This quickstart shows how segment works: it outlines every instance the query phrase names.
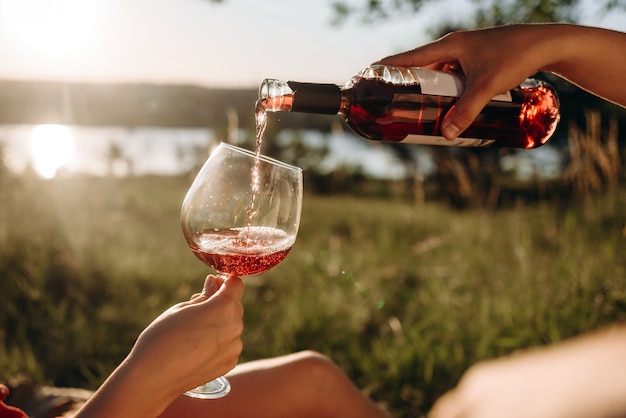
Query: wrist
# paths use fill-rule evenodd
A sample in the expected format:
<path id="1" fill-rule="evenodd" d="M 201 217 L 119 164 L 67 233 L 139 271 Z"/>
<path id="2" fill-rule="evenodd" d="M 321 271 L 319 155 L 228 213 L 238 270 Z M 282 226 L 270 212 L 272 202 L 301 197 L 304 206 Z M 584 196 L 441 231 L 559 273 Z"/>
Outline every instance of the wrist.
<path id="1" fill-rule="evenodd" d="M 76 416 L 76 418 L 86 417 L 93 418 L 114 416 L 118 418 L 145 417 L 155 417 L 161 414 L 173 401 L 180 394 L 167 385 L 163 384 L 163 380 L 154 376 L 156 370 L 150 370 L 142 365 L 142 361 L 130 354 L 115 370 L 97 391 Z"/>

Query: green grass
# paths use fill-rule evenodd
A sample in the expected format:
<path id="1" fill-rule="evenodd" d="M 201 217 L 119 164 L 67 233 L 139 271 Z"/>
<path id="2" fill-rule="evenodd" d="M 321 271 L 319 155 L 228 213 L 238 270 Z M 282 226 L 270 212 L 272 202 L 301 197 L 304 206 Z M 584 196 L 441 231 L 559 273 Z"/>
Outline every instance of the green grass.
<path id="1" fill-rule="evenodd" d="M 551 343 L 626 317 L 626 193 L 622 189 L 572 206 L 541 204 L 492 213 L 481 211 L 456 212 L 431 203 L 419 209 L 401 200 L 305 196 L 301 228 L 297 243 L 284 263 L 263 275 L 246 278 L 244 349 L 242 361 L 305 349 L 315 349 L 332 357 L 362 389 L 399 416 L 420 416 L 474 361 L 502 355 L 523 347 Z M 181 178 L 93 179 L 60 179 L 53 181 L 3 177 L 0 186 L 0 380 L 24 371 L 39 382 L 95 388 L 126 354 L 141 329 L 166 307 L 198 291 L 208 269 L 186 248 L 179 224 L 179 209 L 190 180 Z"/>

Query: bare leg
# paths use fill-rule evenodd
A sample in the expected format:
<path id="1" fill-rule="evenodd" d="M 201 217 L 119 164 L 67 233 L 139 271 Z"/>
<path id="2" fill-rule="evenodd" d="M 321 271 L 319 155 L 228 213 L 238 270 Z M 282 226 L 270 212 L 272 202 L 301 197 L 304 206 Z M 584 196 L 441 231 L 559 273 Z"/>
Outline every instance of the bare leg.
<path id="1" fill-rule="evenodd" d="M 336 417 L 348 418 L 389 417 L 376 404 L 362 394 L 342 371 L 327 357 L 312 351 L 305 351 L 280 357 L 255 361 L 238 365 L 228 376 L 233 388 L 227 397 L 215 400 L 202 400 L 181 396 L 160 416 L 164 418 L 189 416 L 198 417 L 234 417 L 279 418 L 284 417 L 313 418 Z"/>

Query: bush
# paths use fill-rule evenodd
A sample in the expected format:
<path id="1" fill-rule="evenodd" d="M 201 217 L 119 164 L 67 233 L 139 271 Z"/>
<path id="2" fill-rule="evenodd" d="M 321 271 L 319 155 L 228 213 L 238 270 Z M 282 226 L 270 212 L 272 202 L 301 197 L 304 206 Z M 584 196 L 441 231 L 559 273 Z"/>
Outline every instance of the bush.
<path id="1" fill-rule="evenodd" d="M 403 201 L 305 195 L 301 229 L 296 244 L 284 263 L 263 275 L 246 278 L 244 349 L 242 361 L 278 355 L 302 349 L 315 349 L 333 358 L 363 390 L 398 416 L 418 416 L 425 413 L 439 394 L 451 387 L 470 364 L 529 346 L 554 342 L 626 318 L 626 193 L 619 191 L 563 209 L 547 203 L 491 213 L 478 210 L 461 212 L 427 204 L 418 209 Z M 25 371 L 39 382 L 95 388 L 127 353 L 141 329 L 168 306 L 198 290 L 210 269 L 198 261 L 186 247 L 179 225 L 180 204 L 189 184 L 188 179 L 162 178 L 104 179 L 67 178 L 44 182 L 31 178 L 4 178 L 0 210 L 0 292 L 3 308 L 0 312 L 0 379 Z"/>

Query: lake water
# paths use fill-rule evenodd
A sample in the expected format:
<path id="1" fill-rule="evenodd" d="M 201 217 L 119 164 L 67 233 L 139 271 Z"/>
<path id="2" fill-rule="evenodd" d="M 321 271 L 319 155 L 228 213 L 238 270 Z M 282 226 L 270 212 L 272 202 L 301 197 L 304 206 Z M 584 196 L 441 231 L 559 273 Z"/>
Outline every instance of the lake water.
<path id="1" fill-rule="evenodd" d="M 177 174 L 190 169 L 196 161 L 190 153 L 193 148 L 208 150 L 208 146 L 215 141 L 213 131 L 205 129 L 175 129 L 144 127 L 135 128 L 115 127 L 87 127 L 69 126 L 72 154 L 62 168 L 67 173 L 86 173 L 100 176 L 108 174 L 113 170 L 114 175 L 123 175 L 133 173 L 138 175 L 149 174 Z M 0 127 L 0 141 L 5 142 L 5 164 L 14 171 L 21 172 L 33 163 L 33 133 L 38 125 L 5 125 Z M 118 147 L 125 161 L 120 158 L 112 166 L 110 156 L 112 147 Z M 51 137 L 46 139 L 53 143 L 60 138 Z"/>
<path id="2" fill-rule="evenodd" d="M 49 161 L 58 157 L 59 172 L 66 174 L 79 173 L 100 176 L 112 174 L 117 176 L 154 174 L 159 175 L 174 175 L 188 172 L 206 159 L 211 149 L 221 141 L 210 128 L 183 128 L 91 126 L 66 126 L 60 133 L 56 130 L 46 130 L 44 134 L 38 133 L 38 125 L 0 125 L 0 144 L 4 145 L 4 164 L 17 174 L 31 167 L 37 168 L 37 158 Z M 359 138 L 348 132 L 325 134 L 315 131 L 305 131 L 300 134 L 312 147 L 327 144 L 331 149 L 322 165 L 325 170 L 332 170 L 339 166 L 362 167 L 364 172 L 376 177 L 397 178 L 404 176 L 404 169 L 389 149 Z M 111 159 L 112 153 L 117 153 L 121 158 Z M 38 155 L 32 144 L 37 143 Z M 38 142 L 35 137 L 44 135 Z M 287 131 L 281 135 L 292 135 Z M 280 137 L 276 139 L 280 141 L 286 139 Z M 54 155 L 55 153 L 72 155 Z M 69 150 L 63 151 L 68 146 Z"/>
<path id="3" fill-rule="evenodd" d="M 38 130 L 42 125 L 0 125 L 0 144 L 4 145 L 4 164 L 16 173 L 22 172 L 29 167 L 37 168 L 36 156 L 51 165 L 47 177 L 53 177 L 57 164 L 64 174 L 80 173 L 100 176 L 112 174 L 116 176 L 153 174 L 158 175 L 174 175 L 186 173 L 202 164 L 211 151 L 220 141 L 211 128 L 185 128 L 90 126 L 67 126 L 60 130 L 45 130 L 35 142 Z M 341 167 L 361 168 L 364 173 L 379 178 L 402 178 L 405 174 L 404 167 L 389 148 L 375 141 L 367 141 L 346 130 L 327 134 L 315 131 L 304 131 L 299 133 L 309 146 L 328 146 L 330 151 L 321 165 L 321 169 L 328 171 Z M 520 179 L 536 177 L 550 178 L 559 176 L 563 156 L 553 147 L 547 145 L 533 150 L 521 150 L 511 154 L 501 160 L 504 169 L 514 170 Z M 427 174 L 434 170 L 434 165 L 424 148 L 408 145 L 414 153 L 422 173 Z M 286 144 L 293 132 L 281 132 L 276 140 Z M 34 142 L 38 144 L 38 155 L 33 148 Z M 242 132 L 234 138 L 249 136 Z M 119 158 L 111 159 L 112 153 L 117 153 Z"/>

